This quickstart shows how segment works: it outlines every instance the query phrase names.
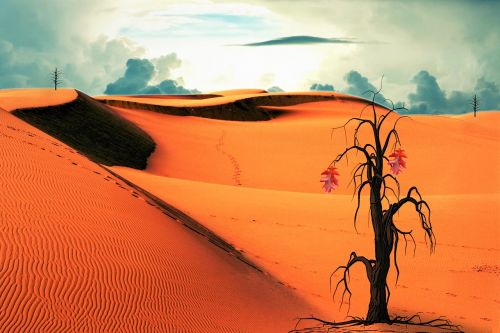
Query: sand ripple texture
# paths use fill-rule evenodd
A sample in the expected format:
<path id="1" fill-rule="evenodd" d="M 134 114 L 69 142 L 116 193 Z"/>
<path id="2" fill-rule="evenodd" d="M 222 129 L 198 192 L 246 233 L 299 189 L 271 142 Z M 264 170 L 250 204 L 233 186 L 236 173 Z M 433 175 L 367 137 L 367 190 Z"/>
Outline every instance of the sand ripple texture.
<path id="1" fill-rule="evenodd" d="M 287 289 L 270 278 L 246 265 L 166 216 L 127 186 L 77 152 L 4 111 L 0 111 L 0 332 L 283 332 L 293 327 L 293 318 L 301 314 L 310 314 L 312 310 Z"/>

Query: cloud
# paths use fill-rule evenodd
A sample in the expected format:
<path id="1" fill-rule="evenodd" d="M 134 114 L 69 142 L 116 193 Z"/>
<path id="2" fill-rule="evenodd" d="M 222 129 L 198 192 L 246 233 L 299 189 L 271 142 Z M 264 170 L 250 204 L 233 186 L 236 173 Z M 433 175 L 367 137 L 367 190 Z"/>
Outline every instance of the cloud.
<path id="1" fill-rule="evenodd" d="M 474 92 L 478 94 L 479 100 L 479 105 L 480 109 L 487 110 L 500 110 L 500 94 L 498 86 L 494 82 L 488 81 L 487 82 L 484 78 L 480 78 L 477 82 L 475 87 Z"/>
<path id="2" fill-rule="evenodd" d="M 334 91 L 334 86 L 330 84 L 327 84 L 315 83 L 311 85 L 310 88 L 311 91 Z"/>
<path id="3" fill-rule="evenodd" d="M 124 76 L 120 78 L 116 81 L 108 85 L 104 93 L 109 95 L 122 94 L 137 94 L 148 85 L 155 73 L 155 67 L 148 59 L 129 59 L 126 64 L 126 70 Z"/>
<path id="4" fill-rule="evenodd" d="M 171 68 L 180 66 L 180 61 L 174 53 L 153 60 L 143 59 L 129 59 L 126 63 L 126 69 L 124 75 L 113 82 L 108 84 L 104 93 L 110 95 L 154 94 L 190 94 L 199 93 L 197 89 L 190 90 L 185 88 L 176 81 L 171 79 L 166 79 L 155 85 L 150 84 L 157 75 L 170 75 Z M 159 66 L 159 70 L 155 67 L 154 62 Z"/>
<path id="5" fill-rule="evenodd" d="M 157 86 L 160 90 L 162 94 L 197 94 L 201 92 L 196 89 L 187 89 L 180 85 L 176 81 L 172 80 L 164 80 Z"/>
<path id="6" fill-rule="evenodd" d="M 273 86 L 269 88 L 266 90 L 269 92 L 283 92 L 284 90 L 278 86 Z"/>
<path id="7" fill-rule="evenodd" d="M 240 45 L 241 46 L 265 46 L 288 45 L 296 45 L 319 44 L 351 44 L 360 43 L 352 39 L 342 38 L 326 38 L 311 36 L 289 36 L 286 37 L 275 39 L 259 42 Z"/>
<path id="8" fill-rule="evenodd" d="M 498 87 L 493 81 L 487 81 L 484 77 L 480 77 L 472 91 L 453 91 L 447 96 L 446 92 L 440 88 L 436 78 L 427 71 L 423 70 L 416 74 L 411 81 L 416 84 L 416 92 L 408 94 L 410 104 L 408 113 L 421 114 L 459 114 L 473 111 L 470 104 L 474 93 L 479 97 L 479 110 L 500 110 L 500 95 Z"/>
<path id="9" fill-rule="evenodd" d="M 157 76 L 160 80 L 163 79 L 169 78 L 172 72 L 172 70 L 176 69 L 180 67 L 183 62 L 178 58 L 176 53 L 169 53 L 171 54 L 164 55 L 158 58 L 151 60 L 157 71 Z"/>
<path id="10" fill-rule="evenodd" d="M 411 82 L 416 84 L 416 92 L 408 94 L 408 98 L 410 103 L 410 107 L 413 113 L 436 113 L 446 109 L 447 105 L 447 102 L 445 94 L 440 88 L 435 77 L 430 75 L 427 71 L 423 70 L 414 76 Z"/>
<path id="11" fill-rule="evenodd" d="M 344 79 L 349 86 L 342 92 L 352 95 L 361 97 L 367 99 L 372 99 L 373 95 L 372 91 L 373 92 L 377 92 L 379 88 L 377 88 L 368 81 L 368 79 L 355 70 L 350 70 L 344 77 Z M 375 102 L 388 107 L 389 103 L 385 99 L 384 95 L 380 93 L 376 96 Z"/>
<path id="12" fill-rule="evenodd" d="M 396 100 L 404 100 L 414 87 L 408 79 L 423 68 L 437 75 L 442 89 L 447 90 L 472 91 L 477 80 L 482 77 L 489 81 L 500 83 L 500 22 L 497 14 L 500 10 L 500 1 L 473 0 L 439 1 L 408 0 L 402 1 L 356 1 L 334 0 L 315 1 L 313 7 L 307 0 L 248 0 L 249 3 L 261 4 L 289 20 L 294 29 L 289 35 L 300 33 L 315 36 L 321 36 L 326 32 L 332 36 L 353 36 L 362 41 L 383 40 L 387 44 L 373 43 L 347 44 L 342 46 L 322 49 L 322 57 L 319 70 L 304 77 L 303 81 L 314 75 L 316 82 L 324 82 L 355 68 L 369 78 L 375 78 L 385 74 L 388 80 L 384 80 L 384 91 Z M 361 20 L 352 19 L 360 16 Z"/>

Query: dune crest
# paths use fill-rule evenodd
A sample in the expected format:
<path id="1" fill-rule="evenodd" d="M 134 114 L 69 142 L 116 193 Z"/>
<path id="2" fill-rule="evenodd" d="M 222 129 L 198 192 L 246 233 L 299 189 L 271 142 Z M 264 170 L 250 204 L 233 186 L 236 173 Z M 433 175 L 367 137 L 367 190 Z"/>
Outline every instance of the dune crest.
<path id="1" fill-rule="evenodd" d="M 287 111 L 284 109 L 278 108 L 310 102 L 333 100 L 355 100 L 360 101 L 360 98 L 334 93 L 313 93 L 309 92 L 289 93 L 271 93 L 273 94 L 251 92 L 253 93 L 241 94 L 239 93 L 200 99 L 180 98 L 160 98 L 144 96 L 110 96 L 98 97 L 97 99 L 108 105 L 121 108 L 147 110 L 165 114 L 169 114 L 179 116 L 191 116 L 214 119 L 240 121 L 256 121 L 269 120 L 281 115 Z"/>
<path id="2" fill-rule="evenodd" d="M 7 111 L 12 111 L 16 109 L 23 108 L 44 107 L 65 104 L 75 100 L 78 96 L 76 90 L 72 89 L 65 89 L 65 88 L 56 90 L 49 88 L 41 88 L 37 89 L 10 89 L 0 90 L 0 107 Z"/>
<path id="3" fill-rule="evenodd" d="M 148 158 L 155 148 L 155 143 L 148 134 L 129 121 L 123 118 L 110 108 L 77 90 L 77 97 L 70 102 L 59 105 L 41 107 L 19 108 L 12 111 L 14 115 L 71 146 L 98 163 L 109 165 L 119 165 L 142 169 L 146 167 Z"/>

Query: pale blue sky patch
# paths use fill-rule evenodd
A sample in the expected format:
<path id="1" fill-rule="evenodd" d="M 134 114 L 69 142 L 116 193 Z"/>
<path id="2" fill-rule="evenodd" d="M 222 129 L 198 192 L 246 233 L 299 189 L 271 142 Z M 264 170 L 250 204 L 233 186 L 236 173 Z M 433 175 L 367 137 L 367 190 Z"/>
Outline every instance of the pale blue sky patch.
<path id="1" fill-rule="evenodd" d="M 229 42 L 245 40 L 253 37 L 249 36 L 266 36 L 274 33 L 278 28 L 277 24 L 268 18 L 252 15 L 241 15 L 221 13 L 214 13 L 192 14 L 183 15 L 166 13 L 152 13 L 146 17 L 142 17 L 143 21 L 131 26 L 122 27 L 119 31 L 119 34 L 134 39 L 148 43 L 154 43 L 155 38 L 158 42 L 171 40 L 194 41 L 199 41 L 203 39 L 202 44 L 206 43 L 207 39 L 211 40 L 212 45 L 224 45 Z"/>

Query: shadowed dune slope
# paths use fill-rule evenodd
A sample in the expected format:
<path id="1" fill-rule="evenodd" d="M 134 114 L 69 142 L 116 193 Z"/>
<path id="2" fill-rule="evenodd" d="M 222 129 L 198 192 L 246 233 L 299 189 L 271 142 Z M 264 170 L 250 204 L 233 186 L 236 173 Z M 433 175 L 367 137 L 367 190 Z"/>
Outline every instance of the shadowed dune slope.
<path id="1" fill-rule="evenodd" d="M 148 158 L 155 148 L 155 143 L 148 134 L 132 123 L 122 117 L 105 105 L 78 91 L 77 98 L 69 103 L 53 106 L 18 109 L 12 112 L 18 117 L 85 154 L 94 161 L 108 165 L 119 165 L 142 169 L 146 167 Z"/>
<path id="2" fill-rule="evenodd" d="M 277 93 L 269 94 L 250 92 L 244 91 L 247 93 L 242 95 L 232 94 L 226 96 L 203 99 L 164 99 L 128 96 L 117 97 L 111 96 L 99 97 L 99 100 L 111 106 L 132 109 L 139 109 L 180 116 L 192 116 L 215 119 L 241 121 L 256 121 L 269 120 L 282 114 L 286 111 L 278 109 L 262 108 L 264 106 L 289 106 L 304 103 L 330 100 L 334 100 L 340 98 L 344 98 L 343 95 L 331 93 L 327 94 L 295 93 Z"/>
<path id="3" fill-rule="evenodd" d="M 292 328 L 296 313 L 314 313 L 312 309 L 276 281 L 252 268 L 164 214 L 156 203 L 71 148 L 4 111 L 0 111 L 0 179 L 2 191 L 0 197 L 0 332 L 282 332 Z"/>

